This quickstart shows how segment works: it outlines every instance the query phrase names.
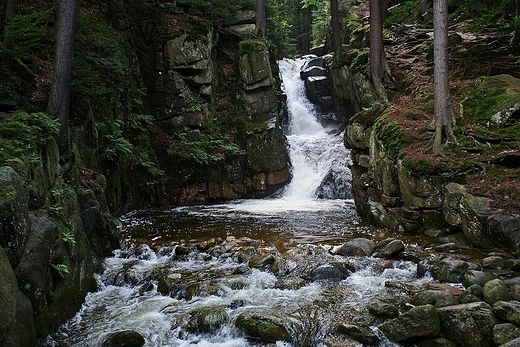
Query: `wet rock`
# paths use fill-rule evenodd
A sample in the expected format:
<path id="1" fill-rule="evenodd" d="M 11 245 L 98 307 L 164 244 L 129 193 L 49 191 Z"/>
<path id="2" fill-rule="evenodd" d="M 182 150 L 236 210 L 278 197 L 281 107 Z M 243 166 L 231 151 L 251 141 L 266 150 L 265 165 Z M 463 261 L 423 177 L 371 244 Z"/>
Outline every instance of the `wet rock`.
<path id="1" fill-rule="evenodd" d="M 472 285 L 476 284 L 480 286 L 484 286 L 487 282 L 491 280 L 496 279 L 496 276 L 488 272 L 481 271 L 475 270 L 468 270 L 462 277 L 462 282 L 465 287 L 468 287 Z"/>
<path id="2" fill-rule="evenodd" d="M 375 334 L 366 328 L 356 325 L 339 324 L 336 330 L 337 332 L 346 335 L 363 344 L 363 345 L 367 345 L 374 346 L 380 344 L 380 338 Z"/>
<path id="3" fill-rule="evenodd" d="M 497 345 L 501 345 L 520 337 L 520 327 L 514 324 L 510 323 L 501 323 L 503 324 L 498 324 L 493 327 L 493 342 Z"/>
<path id="4" fill-rule="evenodd" d="M 162 294 L 165 295 L 169 295 L 176 292 L 181 287 L 183 283 L 182 279 L 182 275 L 179 273 L 172 273 L 174 274 L 169 274 L 164 276 L 159 279 L 157 287 L 157 291 Z"/>
<path id="5" fill-rule="evenodd" d="M 493 280 L 489 281 L 483 286 L 483 292 L 484 300 L 488 303 L 492 305 L 499 301 L 508 301 L 512 299 L 507 286 L 502 280 L 498 279 Z"/>
<path id="6" fill-rule="evenodd" d="M 520 325 L 520 302 L 515 300 L 510 301 L 499 301 L 494 304 L 493 308 L 498 316 L 505 321 Z"/>
<path id="7" fill-rule="evenodd" d="M 476 270 L 477 266 L 474 264 L 460 260 L 448 257 L 447 257 L 432 265 L 431 271 L 432 275 L 435 279 L 441 282 L 445 282 L 456 283 L 461 282 L 464 274 L 469 270 Z"/>
<path id="8" fill-rule="evenodd" d="M 498 256 L 492 256 L 482 259 L 482 264 L 483 268 L 492 269 L 500 269 L 504 268 L 505 262 L 503 258 Z"/>
<path id="9" fill-rule="evenodd" d="M 512 340 L 499 346 L 500 347 L 520 347 L 520 338 L 519 338 Z"/>
<path id="10" fill-rule="evenodd" d="M 520 259 L 506 259 L 504 263 L 504 267 L 512 270 L 513 271 L 520 271 Z"/>
<path id="11" fill-rule="evenodd" d="M 124 331 L 121 331 L 114 334 L 107 339 L 103 342 L 102 347 L 141 347 L 145 345 L 145 340 L 143 336 L 139 332 L 132 330 L 128 330 Z"/>
<path id="12" fill-rule="evenodd" d="M 451 341 L 438 337 L 440 338 L 431 339 L 427 339 L 421 340 L 418 342 L 414 344 L 414 346 L 419 347 L 456 347 Z"/>
<path id="13" fill-rule="evenodd" d="M 299 277 L 287 277 L 283 278 L 280 278 L 276 281 L 275 286 L 276 289 L 289 290 L 296 290 L 300 288 L 305 286 L 308 282 L 304 279 Z"/>
<path id="14" fill-rule="evenodd" d="M 341 264 L 337 263 L 333 263 L 329 264 L 324 264 L 312 270 L 308 277 L 310 281 L 319 281 L 334 282 L 338 282 L 348 277 L 348 273 L 347 269 L 342 266 Z"/>
<path id="15" fill-rule="evenodd" d="M 267 343 L 274 343 L 277 341 L 287 341 L 291 343 L 292 339 L 288 329 L 284 324 L 284 319 L 275 314 L 274 310 L 264 309 L 249 309 L 238 316 L 235 322 L 236 327 L 246 332 L 249 336 L 257 338 L 261 341 Z"/>
<path id="16" fill-rule="evenodd" d="M 395 258 L 400 252 L 404 251 L 404 245 L 402 241 L 398 240 L 388 240 L 388 242 L 384 242 L 382 245 L 378 245 L 377 249 L 375 250 L 374 255 L 376 257 L 382 258 L 389 259 Z"/>
<path id="17" fill-rule="evenodd" d="M 440 331 L 440 325 L 437 310 L 431 305 L 425 305 L 423 306 L 417 306 L 395 318 L 382 324 L 378 328 L 392 341 L 396 341 L 396 342 L 418 337 L 428 337 L 437 336 Z"/>
<path id="18" fill-rule="evenodd" d="M 434 248 L 433 246 L 433 250 L 437 252 L 445 253 L 458 250 L 459 248 L 456 243 L 450 242 L 451 243 L 447 243 L 435 246 Z"/>
<path id="19" fill-rule="evenodd" d="M 493 327 L 498 321 L 494 314 L 490 305 L 484 302 L 463 304 L 438 308 L 437 310 L 441 323 L 441 331 L 447 339 L 453 342 L 456 346 L 465 347 L 484 347 L 492 345 Z"/>
<path id="20" fill-rule="evenodd" d="M 369 239 L 361 238 L 356 238 L 346 243 L 337 250 L 336 254 L 344 256 L 371 256 L 374 251 L 375 247 L 375 243 Z"/>
<path id="21" fill-rule="evenodd" d="M 410 303 L 417 306 L 422 305 L 430 304 L 436 307 L 440 307 L 449 306 L 455 305 L 459 303 L 457 297 L 445 291 L 439 290 L 425 290 L 415 294 L 410 300 Z"/>
<path id="22" fill-rule="evenodd" d="M 379 318 L 386 319 L 396 318 L 399 314 L 399 311 L 397 307 L 391 304 L 378 302 L 375 302 L 368 305 L 368 309 L 371 314 Z"/>
<path id="23" fill-rule="evenodd" d="M 191 318 L 188 324 L 188 330 L 192 332 L 197 332 L 208 333 L 219 329 L 222 325 L 226 323 L 230 320 L 230 316 L 223 307 L 219 306 L 211 306 L 205 307 L 190 312 Z"/>

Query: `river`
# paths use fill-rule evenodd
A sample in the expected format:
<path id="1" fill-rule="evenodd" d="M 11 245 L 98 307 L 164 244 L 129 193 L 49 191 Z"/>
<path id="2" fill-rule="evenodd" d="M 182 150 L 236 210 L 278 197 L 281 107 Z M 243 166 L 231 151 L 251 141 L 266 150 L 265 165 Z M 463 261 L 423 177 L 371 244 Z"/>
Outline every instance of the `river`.
<path id="1" fill-rule="evenodd" d="M 147 347 L 184 346 L 269 346 L 261 339 L 251 339 L 234 324 L 238 316 L 250 309 L 260 308 L 284 317 L 291 335 L 291 342 L 275 341 L 270 346 L 333 346 L 336 326 L 346 322 L 368 325 L 379 340 L 379 346 L 398 346 L 385 339 L 370 321 L 367 306 L 375 302 L 390 302 L 398 296 L 406 295 L 405 286 L 420 285 L 430 278 L 417 278 L 415 263 L 404 260 L 387 260 L 369 257 L 340 258 L 331 252 L 345 241 L 358 237 L 365 237 L 377 241 L 391 236 L 384 230 L 365 225 L 357 215 L 351 194 L 350 155 L 343 145 L 342 136 L 332 129 L 325 129 L 317 120 L 315 107 L 307 100 L 299 71 L 305 60 L 282 60 L 279 64 L 284 84 L 289 114 L 288 140 L 292 171 L 292 182 L 274 197 L 260 200 L 240 200 L 218 205 L 190 206 L 135 211 L 121 217 L 122 248 L 104 261 L 102 272 L 97 275 L 98 291 L 89 293 L 81 310 L 55 333 L 39 343 L 41 347 L 87 346 L 98 347 L 113 333 L 126 330 L 136 331 L 143 336 Z M 318 280 L 309 277 L 309 269 L 334 263 L 348 262 L 349 275 L 337 280 Z M 209 330 L 201 328 L 194 320 L 197 312 L 207 307 L 220 307 L 227 318 Z M 273 260 L 265 266 L 251 266 L 249 251 Z M 406 239 L 407 247 L 419 247 L 428 241 L 418 237 Z M 359 342 L 343 337 L 337 345 L 362 346 Z"/>

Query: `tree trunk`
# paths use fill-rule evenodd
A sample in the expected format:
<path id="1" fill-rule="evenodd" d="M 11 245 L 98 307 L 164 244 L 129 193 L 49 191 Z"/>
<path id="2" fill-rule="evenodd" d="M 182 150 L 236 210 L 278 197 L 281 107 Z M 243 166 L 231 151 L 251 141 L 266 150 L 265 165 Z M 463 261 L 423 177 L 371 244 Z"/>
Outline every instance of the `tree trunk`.
<path id="1" fill-rule="evenodd" d="M 448 54 L 448 11 L 447 0 L 434 0 L 434 5 L 433 9 L 434 17 L 434 102 L 435 132 L 433 150 L 436 155 L 442 154 L 443 150 L 443 143 L 453 139 L 450 115 L 449 99 L 450 97 L 449 89 Z"/>
<path id="2" fill-rule="evenodd" d="M 265 4 L 265 0 L 257 0 L 256 15 L 256 27 L 255 32 L 256 36 L 260 37 L 264 37 L 266 33 L 266 29 L 267 25 L 266 20 Z"/>
<path id="3" fill-rule="evenodd" d="M 382 83 L 385 63 L 384 52 L 382 28 L 382 9 L 381 0 L 370 0 L 369 4 L 370 8 L 370 76 L 375 89 L 379 96 L 385 96 L 386 94 Z"/>
<path id="4" fill-rule="evenodd" d="M 70 92 L 74 46 L 78 0 L 61 0 L 59 5 L 58 14 L 55 53 L 54 69 L 51 87 L 49 102 L 47 108 L 47 112 L 57 118 L 61 124 L 60 134 L 58 140 L 58 145 L 62 156 L 69 152 L 69 132 L 68 128 L 69 114 Z"/>
<path id="5" fill-rule="evenodd" d="M 10 28 L 10 21 L 14 18 L 16 5 L 16 0 L 7 0 L 6 6 L 6 10 L 4 22 L 5 23 L 4 28 L 4 38 L 3 42 L 4 50 L 3 58 L 6 63 L 11 60 L 10 54 L 5 51 L 13 49 L 13 39 L 9 36 Z"/>
<path id="6" fill-rule="evenodd" d="M 333 51 L 337 54 L 341 52 L 342 41 L 341 38 L 341 30 L 339 10 L 338 0 L 330 0 L 331 23 L 332 31 L 332 39 Z"/>

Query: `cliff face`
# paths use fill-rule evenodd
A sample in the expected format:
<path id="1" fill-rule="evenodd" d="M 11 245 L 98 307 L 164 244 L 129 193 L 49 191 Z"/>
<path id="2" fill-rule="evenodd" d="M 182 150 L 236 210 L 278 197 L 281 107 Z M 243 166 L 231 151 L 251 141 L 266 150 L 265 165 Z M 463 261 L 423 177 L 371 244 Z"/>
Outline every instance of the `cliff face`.
<path id="1" fill-rule="evenodd" d="M 104 2 L 84 2 L 80 10 L 76 40 L 70 123 L 72 158 L 60 158 L 51 132 L 46 135 L 42 123 L 53 129 L 53 121 L 40 113 L 45 107 L 49 85 L 51 45 L 45 42 L 1 72 L 11 76 L 10 81 L 24 80 L 22 86 L 13 83 L 0 88 L 2 103 L 1 116 L 10 126 L 0 127 L 2 146 L 0 172 L 0 301 L 5 316 L 0 325 L 0 346 L 34 346 L 36 339 L 54 330 L 79 309 L 87 292 L 95 289 L 94 271 L 100 259 L 118 247 L 116 225 L 111 217 L 137 208 L 175 204 L 201 203 L 250 196 L 263 196 L 278 189 L 289 179 L 288 158 L 281 126 L 284 115 L 279 96 L 279 78 L 276 64 L 265 41 L 252 38 L 255 12 L 246 5 L 223 4 L 229 7 L 225 20 L 205 8 L 196 8 L 189 2 L 112 1 Z M 42 26 L 39 30 L 52 40 L 53 10 L 17 2 L 30 21 Z M 25 118 L 15 118 L 12 102 L 5 102 L 7 91 L 18 101 L 18 111 L 27 111 Z M 37 23 L 30 18 L 48 16 Z M 27 129 L 30 139 L 17 129 Z"/>

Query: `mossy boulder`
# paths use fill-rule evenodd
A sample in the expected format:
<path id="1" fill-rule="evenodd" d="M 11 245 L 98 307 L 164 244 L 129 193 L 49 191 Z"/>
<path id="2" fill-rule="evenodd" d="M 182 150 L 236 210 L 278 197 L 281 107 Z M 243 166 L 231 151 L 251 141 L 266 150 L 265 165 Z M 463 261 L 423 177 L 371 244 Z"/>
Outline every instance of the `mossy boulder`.
<path id="1" fill-rule="evenodd" d="M 285 324 L 285 320 L 274 312 L 274 310 L 257 308 L 259 309 L 250 309 L 240 314 L 237 318 L 235 322 L 236 327 L 246 332 L 250 336 L 256 338 L 265 343 L 274 343 L 277 341 L 284 341 L 291 342 L 292 338 Z"/>
<path id="2" fill-rule="evenodd" d="M 492 307 L 488 304 L 484 302 L 474 302 L 476 303 L 463 304 L 438 308 L 437 310 L 441 323 L 441 330 L 445 337 L 456 345 L 462 347 L 484 347 L 493 345 L 493 327 L 499 322 L 493 311 Z"/>
<path id="3" fill-rule="evenodd" d="M 425 305 L 423 306 L 417 306 L 395 318 L 380 325 L 377 327 L 392 341 L 402 341 L 419 337 L 434 337 L 438 335 L 440 331 L 440 324 L 438 314 L 434 306 L 430 305 Z"/>

